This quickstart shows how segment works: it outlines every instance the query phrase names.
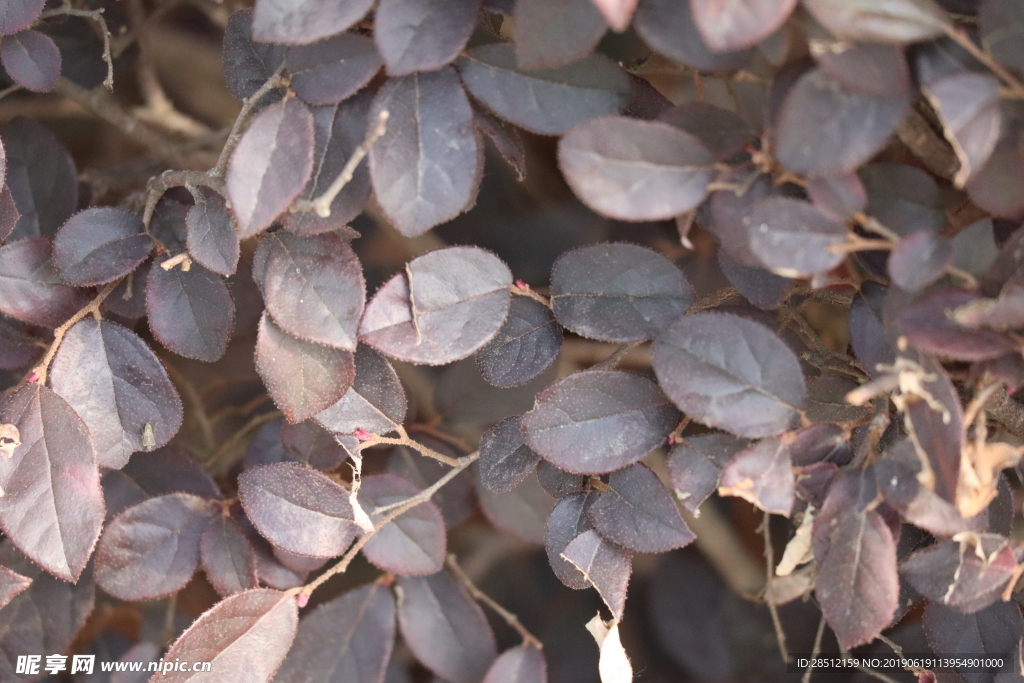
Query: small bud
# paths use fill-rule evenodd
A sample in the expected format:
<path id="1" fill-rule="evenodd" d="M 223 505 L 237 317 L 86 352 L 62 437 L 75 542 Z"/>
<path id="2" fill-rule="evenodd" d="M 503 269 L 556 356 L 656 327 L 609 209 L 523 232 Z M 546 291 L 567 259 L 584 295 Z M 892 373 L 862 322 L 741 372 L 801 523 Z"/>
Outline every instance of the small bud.
<path id="1" fill-rule="evenodd" d="M 515 285 L 518 289 L 525 290 L 529 289 L 529 288 L 528 284 L 524 281 L 520 279 L 515 281 Z"/>
<path id="2" fill-rule="evenodd" d="M 296 601 L 299 608 L 305 607 L 308 603 L 309 599 L 309 595 L 304 593 L 300 593 L 296 595 Z"/>
<path id="3" fill-rule="evenodd" d="M 365 430 L 366 429 L 358 428 L 353 434 L 360 442 L 364 442 L 373 439 L 374 435 Z"/>

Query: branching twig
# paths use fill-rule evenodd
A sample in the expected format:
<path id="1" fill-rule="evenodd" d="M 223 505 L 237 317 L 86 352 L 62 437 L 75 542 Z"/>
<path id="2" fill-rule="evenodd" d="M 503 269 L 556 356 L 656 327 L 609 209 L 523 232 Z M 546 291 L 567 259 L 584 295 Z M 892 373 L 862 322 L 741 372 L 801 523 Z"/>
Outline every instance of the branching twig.
<path id="1" fill-rule="evenodd" d="M 96 10 L 83 10 L 64 5 L 64 6 L 43 12 L 40 16 L 41 19 L 62 15 L 82 17 L 91 19 L 97 23 L 101 29 L 104 47 L 103 58 L 107 66 L 107 75 L 103 83 L 108 91 L 113 91 L 113 66 L 111 54 L 111 36 L 107 24 L 103 15 L 104 9 L 100 8 Z"/>
<path id="2" fill-rule="evenodd" d="M 543 644 L 525 628 L 516 615 L 507 610 L 485 593 L 475 586 L 464 570 L 460 567 L 454 554 L 449 554 L 447 558 L 447 566 L 475 600 L 487 606 L 500 616 L 510 626 L 518 632 L 525 644 L 532 646 L 542 650 Z"/>
<path id="3" fill-rule="evenodd" d="M 167 190 L 173 187 L 178 187 L 190 185 L 204 185 L 223 195 L 227 193 L 223 180 L 206 171 L 177 171 L 169 170 L 150 180 L 146 204 L 142 216 L 144 225 L 148 228 L 159 200 Z"/>
<path id="4" fill-rule="evenodd" d="M 826 624 L 824 614 L 822 614 L 816 634 L 810 660 L 801 679 L 801 683 L 809 683 L 813 672 L 814 665 L 821 651 L 822 640 Z"/>
<path id="5" fill-rule="evenodd" d="M 312 200 L 304 200 L 296 201 L 293 205 L 291 211 L 296 212 L 307 211 L 314 212 L 319 216 L 325 218 L 330 216 L 331 205 L 336 197 L 352 179 L 358 165 L 369 152 L 372 146 L 386 131 L 386 126 L 390 113 L 386 110 L 382 110 L 379 114 L 376 126 L 369 132 L 364 140 L 351 156 L 339 174 L 329 187 L 318 197 Z"/>
<path id="6" fill-rule="evenodd" d="M 242 108 L 233 125 L 215 166 L 209 171 L 209 175 L 215 178 L 223 178 L 226 172 L 227 166 L 233 152 L 240 140 L 246 126 L 256 106 L 270 91 L 287 83 L 287 79 L 282 76 L 284 63 L 273 73 L 254 94 L 244 100 Z"/>
<path id="7" fill-rule="evenodd" d="M 99 307 L 120 282 L 120 278 L 105 286 L 93 300 L 77 312 L 54 331 L 54 339 L 42 360 L 31 372 L 30 376 L 35 375 L 37 381 L 45 385 L 48 372 L 48 368 L 54 357 L 64 337 L 69 329 L 88 315 L 99 311 Z"/>
<path id="8" fill-rule="evenodd" d="M 403 426 L 399 426 L 397 430 L 399 433 L 399 437 L 387 437 L 379 435 L 371 435 L 370 438 L 362 442 L 359 447 L 362 450 L 374 446 L 382 444 L 406 446 L 418 451 L 423 455 L 439 461 L 453 467 L 458 465 L 459 460 L 438 452 L 410 438 Z"/>
<path id="9" fill-rule="evenodd" d="M 288 590 L 289 594 L 296 595 L 300 606 L 304 606 L 313 591 L 332 577 L 345 571 L 359 552 L 368 541 L 387 524 L 407 511 L 429 500 L 442 487 L 477 460 L 479 456 L 478 451 L 458 459 L 456 466 L 433 484 L 416 495 L 401 502 L 395 506 L 383 517 L 374 523 L 373 529 L 363 534 L 336 564 L 319 576 L 313 581 L 301 587 Z"/>

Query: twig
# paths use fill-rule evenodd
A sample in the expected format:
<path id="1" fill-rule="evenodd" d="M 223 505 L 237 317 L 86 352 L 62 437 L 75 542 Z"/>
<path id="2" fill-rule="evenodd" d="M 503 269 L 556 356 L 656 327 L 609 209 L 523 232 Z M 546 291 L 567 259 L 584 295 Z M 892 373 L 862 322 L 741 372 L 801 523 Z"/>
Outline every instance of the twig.
<path id="1" fill-rule="evenodd" d="M 694 302 L 687 311 L 687 314 L 692 314 L 716 307 L 724 303 L 730 299 L 739 295 L 739 291 L 733 286 L 729 286 L 724 288 L 701 299 Z"/>
<path id="2" fill-rule="evenodd" d="M 242 108 L 233 125 L 216 164 L 209 172 L 209 176 L 220 179 L 224 177 L 232 153 L 237 146 L 256 105 L 272 90 L 287 83 L 287 79 L 281 76 L 285 66 L 283 62 L 274 73 L 260 87 L 254 94 L 244 100 Z"/>
<path id="3" fill-rule="evenodd" d="M 396 438 L 377 435 L 373 435 L 368 439 L 362 442 L 359 446 L 360 451 L 380 444 L 399 445 L 409 447 L 419 452 L 423 455 L 439 461 L 453 467 L 458 465 L 459 460 L 438 452 L 410 438 L 404 428 L 400 424 L 397 430 L 400 436 Z"/>
<path id="4" fill-rule="evenodd" d="M 64 337 L 69 329 L 88 315 L 99 311 L 99 307 L 120 282 L 120 278 L 106 285 L 93 300 L 77 312 L 54 331 L 54 339 L 41 362 L 29 373 L 36 376 L 36 380 L 41 384 L 45 384 L 49 366 L 57 352 Z"/>
<path id="5" fill-rule="evenodd" d="M 876 219 L 862 212 L 857 212 L 852 216 L 856 223 L 865 229 L 881 236 L 892 242 L 897 242 L 901 239 L 899 235 L 884 225 Z"/>
<path id="6" fill-rule="evenodd" d="M 62 15 L 90 18 L 98 24 L 101 30 L 104 45 L 103 58 L 107 65 L 107 75 L 103 83 L 109 92 L 113 92 L 113 66 L 111 54 L 111 36 L 107 24 L 103 15 L 104 9 L 100 8 L 96 10 L 83 10 L 64 5 L 64 6 L 43 12 L 40 16 L 41 19 Z"/>
<path id="7" fill-rule="evenodd" d="M 765 511 L 762 525 L 764 544 L 764 553 L 766 564 L 766 588 L 770 583 L 775 571 L 774 554 L 770 531 L 770 513 Z M 789 662 L 789 657 L 787 650 L 785 633 L 778 613 L 777 606 L 770 600 L 766 599 L 765 602 L 768 607 L 772 620 L 780 653 L 784 662 Z"/>
<path id="8" fill-rule="evenodd" d="M 640 340 L 624 344 L 608 357 L 594 365 L 589 369 L 600 370 L 613 370 L 631 353 L 642 346 L 646 340 Z"/>
<path id="9" fill-rule="evenodd" d="M 306 211 L 311 211 L 324 218 L 329 217 L 331 211 L 330 207 L 336 197 L 353 178 L 356 168 L 369 152 L 372 145 L 386 133 L 386 125 L 390 115 L 387 110 L 382 110 L 379 114 L 376 126 L 369 132 L 364 140 L 352 154 L 340 173 L 326 191 L 314 200 L 301 200 L 294 203 L 291 210 L 295 212 Z"/>
<path id="10" fill-rule="evenodd" d="M 0 100 L 24 88 L 22 86 L 16 83 L 0 91 Z"/>
<path id="11" fill-rule="evenodd" d="M 822 614 L 818 627 L 809 664 L 806 668 L 800 683 L 809 683 L 812 675 L 815 662 L 821 651 L 822 640 L 826 624 L 825 616 Z"/>
<path id="12" fill-rule="evenodd" d="M 525 643 L 538 649 L 543 649 L 542 643 L 525 628 L 516 615 L 507 610 L 485 593 L 475 586 L 469 577 L 459 565 L 454 554 L 449 554 L 447 558 L 447 566 L 475 600 L 487 606 L 500 616 L 505 622 L 519 633 Z"/>
<path id="13" fill-rule="evenodd" d="M 416 495 L 401 502 L 374 524 L 373 529 L 362 535 L 336 564 L 327 570 L 313 581 L 303 586 L 289 590 L 287 594 L 296 595 L 300 606 L 304 606 L 312 592 L 333 576 L 344 572 L 358 553 L 369 540 L 387 524 L 407 511 L 428 500 L 442 487 L 477 460 L 479 456 L 478 451 L 459 459 L 455 467 L 439 479 L 433 484 Z"/>
<path id="14" fill-rule="evenodd" d="M 179 171 L 169 170 L 150 180 L 146 204 L 142 216 L 144 225 L 148 228 L 159 200 L 167 190 L 173 187 L 178 187 L 190 185 L 202 185 L 207 186 L 222 195 L 226 195 L 226 190 L 223 180 L 206 171 Z"/>
<path id="15" fill-rule="evenodd" d="M 988 53 L 977 46 L 964 31 L 950 25 L 945 27 L 946 35 L 967 51 L 976 59 L 983 64 L 1005 83 L 1015 97 L 1024 98 L 1024 84 L 1017 80 L 1013 75 Z"/>
<path id="16" fill-rule="evenodd" d="M 540 303 L 549 308 L 551 307 L 551 301 L 547 298 L 533 290 L 528 284 L 521 280 L 517 280 L 511 289 L 511 292 L 516 295 L 528 297 Z"/>

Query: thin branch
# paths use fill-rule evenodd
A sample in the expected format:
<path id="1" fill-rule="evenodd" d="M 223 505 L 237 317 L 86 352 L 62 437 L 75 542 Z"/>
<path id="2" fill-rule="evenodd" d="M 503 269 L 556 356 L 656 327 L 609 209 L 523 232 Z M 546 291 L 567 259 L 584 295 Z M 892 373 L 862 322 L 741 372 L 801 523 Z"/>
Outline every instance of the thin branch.
<path id="1" fill-rule="evenodd" d="M 144 225 L 148 228 L 159 200 L 167 190 L 173 187 L 178 187 L 190 185 L 202 185 L 207 186 L 222 195 L 226 195 L 226 188 L 222 179 L 213 175 L 212 172 L 200 171 L 179 171 L 169 170 L 150 180 L 146 204 L 142 216 Z"/>
<path id="2" fill-rule="evenodd" d="M 823 636 L 826 624 L 824 614 L 822 614 L 818 627 L 809 664 L 806 668 L 800 683 L 810 683 L 811 678 L 816 660 L 820 654 Z"/>
<path id="3" fill-rule="evenodd" d="M 945 34 L 967 51 L 976 59 L 983 64 L 997 76 L 1017 98 L 1024 98 L 1024 85 L 1014 77 L 1011 73 L 989 54 L 977 46 L 964 31 L 951 25 L 945 27 Z"/>
<path id="4" fill-rule="evenodd" d="M 374 523 L 373 529 L 362 535 L 336 564 L 319 576 L 313 581 L 301 587 L 292 589 L 287 592 L 291 595 L 296 595 L 300 606 L 304 606 L 312 592 L 332 577 L 345 571 L 365 544 L 386 525 L 409 510 L 427 501 L 441 488 L 478 459 L 479 453 L 475 452 L 459 459 L 456 466 L 439 479 L 435 483 L 418 494 L 403 501 L 396 505 L 383 517 Z"/>
<path id="5" fill-rule="evenodd" d="M 876 219 L 862 212 L 853 213 L 853 218 L 857 224 L 867 230 L 883 237 L 892 242 L 897 242 L 901 239 L 899 235 L 884 225 Z"/>
<path id="6" fill-rule="evenodd" d="M 54 331 L 54 339 L 41 362 L 31 370 L 30 376 L 35 375 L 37 381 L 44 385 L 46 381 L 49 367 L 64 337 L 69 329 L 88 315 L 99 311 L 99 307 L 120 282 L 120 277 L 118 279 L 106 285 L 95 298 Z"/>
<path id="7" fill-rule="evenodd" d="M 23 86 L 16 83 L 0 91 L 0 99 L 4 98 L 11 94 L 23 89 Z"/>
<path id="8" fill-rule="evenodd" d="M 766 564 L 766 588 L 770 583 L 775 571 L 774 552 L 770 531 L 770 513 L 765 511 L 762 524 L 764 547 L 764 553 Z M 788 662 L 789 658 L 787 650 L 785 632 L 778 614 L 777 606 L 770 600 L 765 600 L 771 616 L 776 636 L 778 647 L 783 661 Z"/>
<path id="9" fill-rule="evenodd" d="M 447 558 L 447 566 L 475 600 L 487 606 L 500 616 L 506 623 L 518 632 L 525 644 L 535 647 L 539 650 L 543 648 L 542 643 L 525 628 L 516 615 L 506 609 L 477 587 L 473 583 L 469 577 L 459 565 L 454 554 L 449 554 Z"/>
<path id="10" fill-rule="evenodd" d="M 613 370 L 631 353 L 642 346 L 647 340 L 640 340 L 624 344 L 608 357 L 594 365 L 591 369 L 600 370 Z"/>
<path id="11" fill-rule="evenodd" d="M 96 10 L 83 10 L 64 5 L 64 6 L 43 12 L 40 16 L 41 19 L 62 15 L 82 17 L 91 19 L 98 24 L 101 30 L 104 45 L 103 58 L 107 65 L 107 74 L 103 84 L 109 92 L 113 92 L 113 66 L 111 54 L 111 36 L 107 24 L 103 15 L 104 9 L 100 8 Z"/>
<path id="12" fill-rule="evenodd" d="M 397 430 L 400 436 L 398 437 L 387 437 L 379 435 L 372 435 L 358 446 L 361 451 L 380 444 L 397 445 L 405 446 L 413 449 L 417 451 L 421 454 L 453 467 L 458 465 L 460 461 L 456 459 L 438 452 L 410 438 L 403 426 L 399 426 Z"/>
<path id="13" fill-rule="evenodd" d="M 739 295 L 738 290 L 732 286 L 728 286 L 693 303 L 687 311 L 687 314 L 691 314 L 717 307 L 732 298 Z"/>
<path id="14" fill-rule="evenodd" d="M 548 298 L 534 291 L 528 284 L 521 280 L 517 280 L 510 290 L 513 294 L 530 298 L 540 303 L 549 308 L 551 307 L 551 303 Z"/>
<path id="15" fill-rule="evenodd" d="M 374 143 L 386 133 L 386 125 L 390 115 L 387 110 L 383 110 L 379 113 L 376 126 L 368 134 L 360 146 L 354 151 L 342 170 L 327 190 L 314 200 L 303 200 L 295 202 L 291 210 L 296 212 L 303 211 L 311 211 L 323 218 L 329 217 L 331 212 L 331 205 L 336 197 L 353 178 L 356 168 L 369 152 Z"/>
<path id="16" fill-rule="evenodd" d="M 231 155 L 238 144 L 246 126 L 256 106 L 263 98 L 267 94 L 274 89 L 287 84 L 288 80 L 281 75 L 285 66 L 283 62 L 278 68 L 260 87 L 254 94 L 244 100 L 242 108 L 233 125 L 216 164 L 209 172 L 210 176 L 220 179 L 224 177 Z"/>

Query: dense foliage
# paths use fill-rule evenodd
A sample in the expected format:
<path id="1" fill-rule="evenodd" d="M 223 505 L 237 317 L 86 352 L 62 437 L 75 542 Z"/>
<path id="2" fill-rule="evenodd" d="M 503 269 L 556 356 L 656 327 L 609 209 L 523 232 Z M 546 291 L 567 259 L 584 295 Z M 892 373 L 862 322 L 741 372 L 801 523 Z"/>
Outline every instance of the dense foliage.
<path id="1" fill-rule="evenodd" d="M 94 654 L 98 661 L 212 662 L 212 673 L 166 670 L 152 681 L 529 683 L 787 679 L 786 658 L 843 652 L 996 656 L 1005 664 L 985 670 L 943 667 L 939 681 L 1023 681 L 1024 624 L 1017 587 L 1024 565 L 1019 534 L 1024 405 L 1013 397 L 1024 376 L 1024 2 L 1000 0 L 259 0 L 0 0 L 0 367 L 0 681 L 41 680 L 50 655 Z M 117 681 L 116 675 L 53 668 L 53 680 Z M 851 668 L 804 676 L 850 681 L 882 673 Z M 936 680 L 914 667 L 884 671 L 899 680 Z"/>

